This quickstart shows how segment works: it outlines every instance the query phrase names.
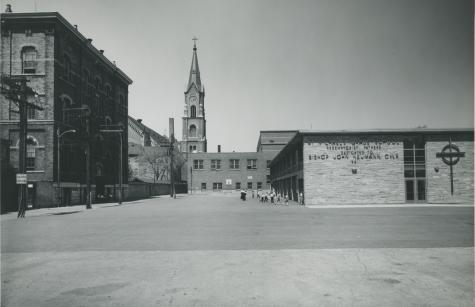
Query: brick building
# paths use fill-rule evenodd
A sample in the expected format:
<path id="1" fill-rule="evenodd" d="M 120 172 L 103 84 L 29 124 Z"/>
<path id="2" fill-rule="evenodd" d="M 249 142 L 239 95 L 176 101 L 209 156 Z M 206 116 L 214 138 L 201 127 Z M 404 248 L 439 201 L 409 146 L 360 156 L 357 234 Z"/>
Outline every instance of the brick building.
<path id="1" fill-rule="evenodd" d="M 305 204 L 386 203 L 411 203 L 415 202 L 430 203 L 474 203 L 474 164 L 473 129 L 415 129 L 411 130 L 345 131 L 300 131 L 274 159 L 271 163 L 271 180 L 273 188 L 279 193 L 288 194 L 290 199 L 297 200 L 299 192 L 304 193 Z"/>
<path id="2" fill-rule="evenodd" d="M 101 133 L 101 125 L 121 125 L 126 128 L 128 109 L 128 86 L 133 82 L 126 74 L 104 56 L 104 51 L 96 49 L 92 44 L 92 40 L 85 37 L 72 25 L 58 13 L 1 13 L 1 33 L 0 66 L 2 74 L 26 76 L 29 81 L 28 85 L 38 93 L 37 97 L 28 97 L 28 100 L 40 106 L 43 110 L 28 109 L 27 149 L 28 203 L 29 207 L 45 207 L 57 205 L 59 200 L 58 177 L 58 134 L 73 129 L 77 132 L 64 134 L 61 138 L 60 153 L 60 178 L 63 204 L 85 203 L 87 196 L 87 183 L 89 178 L 92 200 L 101 200 L 105 197 L 116 194 L 119 177 L 119 134 Z M 18 144 L 19 134 L 17 105 L 1 96 L 0 128 L 0 138 L 9 140 L 10 152 L 10 162 L 13 167 L 18 167 Z M 123 173 L 123 182 L 127 182 L 127 128 L 122 134 Z"/>

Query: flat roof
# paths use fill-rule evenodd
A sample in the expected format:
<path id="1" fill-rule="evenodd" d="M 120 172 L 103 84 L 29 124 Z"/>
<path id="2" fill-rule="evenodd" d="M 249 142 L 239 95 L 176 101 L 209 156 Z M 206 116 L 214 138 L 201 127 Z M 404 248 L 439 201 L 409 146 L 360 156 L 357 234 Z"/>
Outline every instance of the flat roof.
<path id="1" fill-rule="evenodd" d="M 284 148 L 275 156 L 270 165 L 271 167 L 275 162 L 282 154 L 290 146 L 297 142 L 301 137 L 306 136 L 314 136 L 337 135 L 356 135 L 360 134 L 362 135 L 395 134 L 393 135 L 402 134 L 428 134 L 451 133 L 474 133 L 474 128 L 399 128 L 395 129 L 379 129 L 357 130 L 298 130 L 294 137 L 290 140 Z"/>
<path id="2" fill-rule="evenodd" d="M 362 130 L 358 129 L 344 130 L 298 130 L 298 134 L 309 135 L 317 135 L 340 134 L 396 134 L 419 133 L 435 133 L 458 132 L 474 132 L 474 128 L 398 128 L 394 129 L 372 129 Z"/>
<path id="3" fill-rule="evenodd" d="M 68 29 L 79 39 L 83 42 L 88 42 L 86 37 L 85 37 L 58 12 L 31 12 L 27 13 L 4 13 L 0 14 L 0 18 L 3 20 L 15 20 L 22 21 L 20 20 L 30 21 L 46 19 L 56 19 Z M 128 84 L 132 84 L 132 79 L 128 76 L 113 63 L 96 48 L 92 44 L 86 43 L 85 45 L 97 56 L 102 59 L 105 64 L 110 68 L 118 73 Z"/>

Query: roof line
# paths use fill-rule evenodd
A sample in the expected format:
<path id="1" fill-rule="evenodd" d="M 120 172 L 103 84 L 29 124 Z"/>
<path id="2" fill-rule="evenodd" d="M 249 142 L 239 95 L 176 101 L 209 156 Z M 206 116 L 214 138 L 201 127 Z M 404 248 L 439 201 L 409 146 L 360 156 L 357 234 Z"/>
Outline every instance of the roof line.
<path id="1" fill-rule="evenodd" d="M 4 13 L 0 14 L 0 18 L 3 20 L 10 19 L 12 20 L 17 19 L 33 19 L 56 18 L 67 28 L 83 42 L 87 42 L 87 38 L 80 33 L 78 29 L 77 29 L 72 25 L 58 12 L 40 12 L 36 13 Z M 133 83 L 132 79 L 126 75 L 123 71 L 114 64 L 95 47 L 91 44 L 84 44 L 96 55 L 104 61 L 107 66 L 113 70 L 117 71 L 129 84 Z"/>

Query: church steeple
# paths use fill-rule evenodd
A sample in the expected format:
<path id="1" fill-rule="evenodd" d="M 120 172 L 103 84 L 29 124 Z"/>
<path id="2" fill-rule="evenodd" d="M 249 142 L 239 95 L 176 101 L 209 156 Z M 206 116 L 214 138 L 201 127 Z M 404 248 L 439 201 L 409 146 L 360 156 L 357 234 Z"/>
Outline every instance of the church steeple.
<path id="1" fill-rule="evenodd" d="M 198 63 L 196 43 L 197 37 L 193 38 L 194 42 L 193 53 L 188 84 L 186 90 L 187 93 L 192 85 L 192 84 L 196 84 L 195 85 L 198 90 L 198 91 L 202 91 L 200 72 Z"/>
<path id="2" fill-rule="evenodd" d="M 196 42 L 197 38 L 193 38 L 194 42 L 193 50 L 193 54 L 188 83 L 185 92 L 185 100 L 183 122 L 182 152 L 207 152 L 206 123 L 204 101 L 205 96 L 204 87 L 201 83 L 200 73 L 197 56 Z"/>

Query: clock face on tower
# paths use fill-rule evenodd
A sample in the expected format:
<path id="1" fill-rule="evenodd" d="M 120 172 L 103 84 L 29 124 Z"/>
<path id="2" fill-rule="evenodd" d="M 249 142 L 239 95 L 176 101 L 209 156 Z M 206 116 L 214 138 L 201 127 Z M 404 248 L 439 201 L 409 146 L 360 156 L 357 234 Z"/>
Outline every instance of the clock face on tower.
<path id="1" fill-rule="evenodd" d="M 190 102 L 191 104 L 195 104 L 197 101 L 197 97 L 195 96 L 191 96 L 190 98 Z"/>

